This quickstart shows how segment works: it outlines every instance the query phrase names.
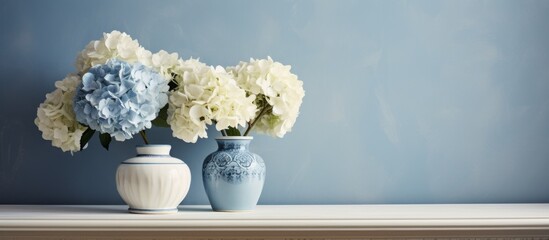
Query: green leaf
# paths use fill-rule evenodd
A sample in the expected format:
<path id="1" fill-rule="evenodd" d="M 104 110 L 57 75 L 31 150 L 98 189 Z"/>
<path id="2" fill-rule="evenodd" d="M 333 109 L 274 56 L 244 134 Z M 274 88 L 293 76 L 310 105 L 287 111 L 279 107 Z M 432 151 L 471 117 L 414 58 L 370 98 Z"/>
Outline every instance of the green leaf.
<path id="1" fill-rule="evenodd" d="M 111 134 L 105 133 L 103 133 L 99 135 L 99 138 L 102 146 L 107 150 L 109 150 L 109 145 L 112 139 L 110 135 Z"/>
<path id="2" fill-rule="evenodd" d="M 153 125 L 158 127 L 162 127 L 169 128 L 170 126 L 167 122 L 168 113 L 167 112 L 168 108 L 168 104 L 167 104 L 159 111 L 158 115 L 152 122 Z"/>
<path id="3" fill-rule="evenodd" d="M 95 132 L 96 131 L 88 127 L 84 132 L 80 140 L 80 149 L 82 150 L 86 145 L 92 137 L 94 134 Z"/>
<path id="4" fill-rule="evenodd" d="M 241 136 L 241 135 L 240 131 L 236 128 L 232 127 L 230 127 L 226 130 L 227 136 Z"/>

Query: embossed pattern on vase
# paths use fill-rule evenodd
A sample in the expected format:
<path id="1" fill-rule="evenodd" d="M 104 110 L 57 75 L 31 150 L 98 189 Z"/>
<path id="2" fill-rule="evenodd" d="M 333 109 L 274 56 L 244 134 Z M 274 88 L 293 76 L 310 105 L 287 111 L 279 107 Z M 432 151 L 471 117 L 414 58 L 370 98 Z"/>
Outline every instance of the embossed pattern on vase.
<path id="1" fill-rule="evenodd" d="M 218 211 L 248 211 L 253 209 L 257 203 L 262 191 L 266 174 L 266 167 L 262 158 L 258 155 L 249 151 L 248 147 L 252 137 L 223 137 L 216 139 L 218 146 L 218 150 L 207 156 L 203 164 L 203 178 L 204 186 L 213 210 Z"/>
<path id="2" fill-rule="evenodd" d="M 186 164 L 180 160 L 169 156 L 169 147 L 164 155 L 156 154 L 138 154 L 138 156 L 125 161 L 118 167 L 116 178 L 118 191 L 123 200 L 128 204 L 131 212 L 146 213 L 160 213 L 177 212 L 177 207 L 185 197 L 190 187 L 190 170 Z M 141 147 L 146 149 L 147 147 Z"/>
<path id="3" fill-rule="evenodd" d="M 125 165 L 120 167 L 117 176 L 117 184 L 119 187 L 119 192 L 124 201 L 132 208 L 143 209 L 167 208 L 175 208 L 182 200 L 188 191 L 189 187 L 187 184 L 190 181 L 186 178 L 191 174 L 185 168 L 185 164 L 178 164 L 179 166 L 175 165 L 153 166 L 139 166 Z"/>
<path id="4" fill-rule="evenodd" d="M 219 147 L 224 151 L 217 151 L 208 156 L 209 161 L 206 161 L 203 167 L 204 178 L 208 180 L 218 180 L 219 178 L 229 183 L 236 184 L 248 181 L 255 180 L 263 181 L 265 176 L 265 165 L 263 159 L 256 154 L 244 150 L 240 145 L 232 143 L 225 143 L 223 147 Z"/>

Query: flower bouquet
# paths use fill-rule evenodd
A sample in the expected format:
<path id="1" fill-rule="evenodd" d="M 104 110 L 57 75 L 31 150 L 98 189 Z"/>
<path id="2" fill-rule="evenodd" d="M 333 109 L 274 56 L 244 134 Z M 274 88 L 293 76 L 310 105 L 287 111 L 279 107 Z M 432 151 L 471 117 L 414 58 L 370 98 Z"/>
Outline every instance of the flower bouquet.
<path id="1" fill-rule="evenodd" d="M 56 90 L 46 95 L 46 101 L 39 106 L 35 122 L 44 138 L 63 151 L 77 152 L 85 148 L 95 132 L 99 132 L 100 143 L 108 150 L 111 140 L 124 141 L 139 133 L 147 146 L 138 147 L 138 157 L 123 161 L 117 172 L 117 187 L 122 197 L 130 206 L 130 211 L 142 213 L 160 213 L 177 211 L 176 207 L 187 193 L 190 182 L 190 173 L 182 161 L 169 157 L 153 163 L 151 159 L 143 159 L 151 155 L 165 156 L 169 154 L 170 145 L 149 145 L 145 130 L 154 126 L 171 128 L 173 136 L 189 143 L 194 143 L 200 138 L 207 138 L 207 127 L 213 124 L 223 137 L 217 138 L 219 149 L 207 157 L 203 165 L 203 178 L 206 191 L 214 210 L 250 210 L 257 204 L 265 179 L 265 165 L 261 157 L 249 151 L 248 147 L 252 138 L 248 135 L 253 131 L 281 138 L 293 128 L 304 96 L 303 83 L 290 71 L 291 67 L 274 61 L 270 58 L 240 63 L 236 66 L 227 68 L 209 66 L 196 59 L 181 60 L 177 53 L 169 53 L 162 50 L 154 54 L 140 46 L 138 42 L 125 33 L 114 31 L 106 34 L 99 40 L 90 42 L 77 58 L 77 70 L 61 81 L 55 82 Z M 176 190 L 164 187 L 161 182 L 178 182 L 171 185 L 184 190 L 170 201 L 168 205 L 159 206 L 157 196 L 167 195 Z M 140 177 L 154 184 L 144 187 L 128 179 L 133 179 L 145 163 L 157 167 Z M 158 174 L 159 171 L 170 171 L 166 166 L 178 167 L 179 175 Z M 163 179 L 151 179 L 153 175 L 173 177 L 170 181 Z M 149 196 L 148 199 L 136 199 L 140 196 Z"/>
<path id="2" fill-rule="evenodd" d="M 41 132 L 44 139 L 52 141 L 52 145 L 59 148 L 63 151 L 77 152 L 85 148 L 88 142 L 97 130 L 100 134 L 100 140 L 103 146 L 107 149 L 112 138 L 118 141 L 123 141 L 131 138 L 139 132 L 147 145 L 145 130 L 151 128 L 152 122 L 158 115 L 160 109 L 166 105 L 168 98 L 169 83 L 172 77 L 165 74 L 167 68 L 171 67 L 171 60 L 178 58 L 177 53 L 169 54 L 163 50 L 154 54 L 140 46 L 137 40 L 133 40 L 129 35 L 116 31 L 105 33 L 102 39 L 90 42 L 77 58 L 77 72 L 69 74 L 66 78 L 55 83 L 56 90 L 46 95 L 46 99 L 38 108 L 35 123 Z"/>
<path id="3" fill-rule="evenodd" d="M 281 138 L 292 129 L 298 115 L 304 94 L 303 83 L 290 71 L 291 67 L 269 59 L 256 60 L 252 59 L 248 62 L 242 62 L 236 66 L 227 68 L 208 66 L 194 59 L 181 61 L 169 71 L 173 77 L 173 87 L 169 94 L 168 108 L 166 114 L 161 114 L 166 120 L 163 125 L 172 128 L 173 136 L 194 144 L 198 138 L 207 138 L 207 126 L 215 125 L 216 130 L 220 131 L 222 136 L 217 138 L 218 150 L 207 156 L 203 164 L 203 180 L 206 191 L 213 209 L 217 211 L 227 211 L 250 210 L 255 207 L 262 191 L 266 172 L 264 161 L 260 156 L 247 150 L 252 137 L 248 136 L 253 131 Z"/>
<path id="4" fill-rule="evenodd" d="M 61 81 L 55 82 L 56 90 L 46 95 L 46 100 L 40 104 L 35 121 L 44 139 L 51 141 L 53 146 L 58 147 L 63 151 L 77 152 L 85 148 L 95 132 L 99 132 L 99 138 L 102 146 L 108 149 L 111 140 L 124 141 L 139 133 L 146 145 L 137 147 L 138 155 L 121 163 L 117 172 L 117 188 L 122 198 L 130 207 L 130 212 L 141 213 L 166 213 L 177 212 L 177 207 L 187 194 L 190 186 L 190 171 L 186 164 L 180 160 L 169 156 L 170 145 L 149 145 L 145 131 L 152 127 L 152 123 L 158 116 L 161 109 L 167 104 L 169 87 L 172 76 L 166 73 L 178 58 L 176 53 L 169 54 L 163 50 L 154 54 L 140 46 L 137 40 L 133 40 L 129 35 L 116 31 L 105 33 L 100 40 L 90 42 L 77 58 L 77 71 L 68 75 Z"/>

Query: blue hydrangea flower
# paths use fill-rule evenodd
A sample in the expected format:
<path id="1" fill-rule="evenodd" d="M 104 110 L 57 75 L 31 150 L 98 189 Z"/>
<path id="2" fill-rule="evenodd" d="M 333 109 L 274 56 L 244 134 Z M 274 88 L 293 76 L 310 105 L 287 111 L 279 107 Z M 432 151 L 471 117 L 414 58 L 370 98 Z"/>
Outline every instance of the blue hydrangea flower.
<path id="1" fill-rule="evenodd" d="M 157 117 L 159 111 L 168 101 L 167 93 L 169 89 L 167 82 L 160 74 L 151 69 L 140 64 L 130 64 L 121 60 L 111 59 L 105 64 L 90 68 L 82 77 L 82 82 L 78 88 L 74 100 L 74 109 L 77 121 L 88 126 L 92 129 L 100 132 L 109 134 L 118 141 L 129 139 L 140 131 L 151 127 L 151 121 Z"/>

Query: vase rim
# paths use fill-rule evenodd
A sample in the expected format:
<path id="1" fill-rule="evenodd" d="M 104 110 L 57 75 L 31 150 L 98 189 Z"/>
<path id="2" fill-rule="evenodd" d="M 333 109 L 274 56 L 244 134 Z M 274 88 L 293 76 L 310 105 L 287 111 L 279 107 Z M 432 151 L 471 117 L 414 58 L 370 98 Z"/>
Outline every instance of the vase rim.
<path id="1" fill-rule="evenodd" d="M 216 140 L 252 140 L 253 138 L 253 136 L 223 136 L 219 137 L 216 137 Z"/>
<path id="2" fill-rule="evenodd" d="M 136 145 L 136 147 L 157 147 L 172 146 L 169 144 L 140 144 Z"/>

